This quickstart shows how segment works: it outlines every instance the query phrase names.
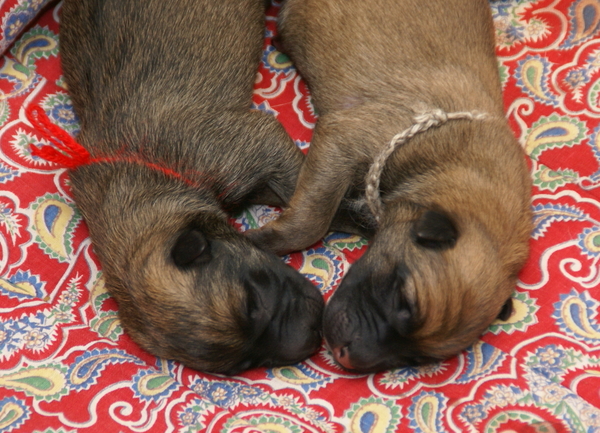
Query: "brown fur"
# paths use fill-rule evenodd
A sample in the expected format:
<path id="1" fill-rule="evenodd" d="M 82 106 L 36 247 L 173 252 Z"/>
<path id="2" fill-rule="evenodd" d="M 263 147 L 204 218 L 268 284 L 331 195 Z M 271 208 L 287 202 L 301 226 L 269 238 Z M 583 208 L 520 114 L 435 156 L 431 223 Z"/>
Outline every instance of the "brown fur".
<path id="1" fill-rule="evenodd" d="M 155 355 L 180 360 L 192 368 L 228 374 L 259 365 L 277 365 L 300 361 L 319 347 L 322 300 L 317 289 L 273 255 L 260 250 L 228 224 L 226 210 L 251 202 L 284 205 L 291 195 L 303 156 L 274 117 L 249 110 L 256 71 L 262 50 L 264 26 L 264 0 L 227 0 L 216 3 L 208 0 L 147 0 L 140 2 L 125 0 L 65 0 L 62 15 L 60 45 L 64 73 L 82 129 L 78 139 L 94 156 L 115 156 L 128 161 L 87 165 L 71 172 L 74 196 L 88 224 L 94 248 L 101 261 L 108 291 L 119 303 L 121 323 L 136 342 Z M 143 165 L 142 161 L 161 165 L 184 176 L 197 188 Z"/>
<path id="2" fill-rule="evenodd" d="M 519 271 L 527 256 L 531 220 L 529 207 L 530 181 L 524 156 L 504 118 L 491 16 L 486 0 L 286 0 L 280 18 L 281 43 L 307 81 L 320 117 L 289 208 L 276 221 L 248 234 L 259 243 L 278 253 L 304 248 L 321 238 L 330 228 L 346 230 L 372 237 L 370 249 L 351 269 L 326 308 L 324 319 L 325 336 L 337 360 L 347 367 L 365 372 L 450 357 L 474 342 L 499 313 L 512 292 Z M 431 107 L 453 112 L 477 110 L 489 114 L 486 120 L 455 120 L 414 137 L 394 152 L 386 164 L 380 186 L 385 211 L 378 227 L 364 204 L 365 175 L 371 163 L 395 135 L 411 125 L 416 114 Z"/>

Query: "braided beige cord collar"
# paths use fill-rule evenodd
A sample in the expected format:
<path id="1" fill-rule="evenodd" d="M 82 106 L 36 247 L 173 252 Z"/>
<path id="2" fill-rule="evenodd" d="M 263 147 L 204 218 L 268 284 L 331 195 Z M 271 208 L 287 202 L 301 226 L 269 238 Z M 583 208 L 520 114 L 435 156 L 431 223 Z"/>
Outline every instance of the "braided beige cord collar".
<path id="1" fill-rule="evenodd" d="M 410 127 L 394 136 L 386 149 L 384 149 L 374 161 L 370 168 L 366 178 L 366 188 L 365 197 L 369 208 L 373 214 L 378 223 L 380 219 L 382 210 L 382 205 L 379 192 L 380 179 L 385 163 L 389 157 L 397 147 L 405 143 L 417 134 L 424 132 L 431 128 L 440 126 L 451 120 L 480 120 L 485 119 L 488 115 L 476 111 L 468 112 L 459 112 L 447 113 L 440 109 L 433 109 L 433 110 L 417 115 L 413 118 L 414 122 Z"/>

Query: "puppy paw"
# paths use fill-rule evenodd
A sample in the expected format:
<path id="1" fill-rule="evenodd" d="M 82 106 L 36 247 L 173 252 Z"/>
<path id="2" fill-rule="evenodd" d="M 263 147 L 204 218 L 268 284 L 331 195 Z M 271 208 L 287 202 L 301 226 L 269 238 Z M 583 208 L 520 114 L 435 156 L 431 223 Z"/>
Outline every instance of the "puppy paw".
<path id="1" fill-rule="evenodd" d="M 273 252 L 278 255 L 284 255 L 295 250 L 286 243 L 286 238 L 277 230 L 272 227 L 270 223 L 258 229 L 250 229 L 243 233 L 255 244 L 263 249 Z"/>

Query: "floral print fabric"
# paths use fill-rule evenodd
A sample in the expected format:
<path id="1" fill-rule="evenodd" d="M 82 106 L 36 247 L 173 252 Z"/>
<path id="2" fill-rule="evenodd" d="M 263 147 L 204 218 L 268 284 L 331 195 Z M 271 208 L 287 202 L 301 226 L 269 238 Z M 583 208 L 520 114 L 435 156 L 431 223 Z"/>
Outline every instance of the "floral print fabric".
<path id="1" fill-rule="evenodd" d="M 193 371 L 175 362 L 158 359 L 141 350 L 121 331 L 116 305 L 104 288 L 101 268 L 93 252 L 87 230 L 70 193 L 67 171 L 30 155 L 30 146 L 42 140 L 24 118 L 23 107 L 39 103 L 55 123 L 76 136 L 79 126 L 61 75 L 58 46 L 60 4 L 40 0 L 0 1 L 2 60 L 0 64 L 0 432 L 83 432 L 363 432 L 600 432 L 600 326 L 597 315 L 600 302 L 600 8 L 599 0 L 511 0 L 491 2 L 508 120 L 528 155 L 534 186 L 532 201 L 535 227 L 531 238 L 531 254 L 514 294 L 514 312 L 507 321 L 494 323 L 475 346 L 441 364 L 387 371 L 369 375 L 353 375 L 337 367 L 325 347 L 304 363 L 280 368 L 251 370 L 235 377 L 221 377 Z M 274 1 L 268 12 L 265 48 L 257 79 L 254 107 L 275 114 L 301 148 L 307 150 L 316 118 L 306 86 L 287 57 L 271 46 L 279 3 Z M 316 245 L 283 258 L 313 282 L 328 299 L 351 264 L 368 248 L 365 239 L 333 232 Z M 231 220 L 240 230 L 259 226 L 275 216 L 277 209 L 255 205 Z"/>

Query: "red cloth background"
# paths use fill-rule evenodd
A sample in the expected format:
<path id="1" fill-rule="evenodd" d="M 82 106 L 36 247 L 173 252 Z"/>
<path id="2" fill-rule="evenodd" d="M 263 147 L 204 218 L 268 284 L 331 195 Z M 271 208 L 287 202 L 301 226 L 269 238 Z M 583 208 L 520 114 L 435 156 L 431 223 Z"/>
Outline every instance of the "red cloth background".
<path id="1" fill-rule="evenodd" d="M 45 0 L 0 0 L 0 49 L 5 51 L 0 64 L 0 432 L 299 432 L 600 432 L 600 326 L 597 315 L 600 299 L 600 0 L 513 0 L 492 2 L 507 115 L 515 133 L 527 152 L 535 185 L 532 200 L 535 222 L 530 259 L 522 273 L 514 296 L 515 312 L 508 321 L 495 323 L 477 344 L 460 355 L 439 365 L 393 370 L 371 375 L 351 375 L 336 367 L 325 348 L 304 363 L 282 368 L 253 370 L 232 378 L 203 374 L 170 361 L 158 359 L 139 349 L 120 329 L 115 303 L 106 293 L 85 225 L 72 200 L 66 171 L 29 155 L 29 145 L 41 142 L 38 133 L 26 122 L 23 109 L 33 103 L 41 104 L 56 123 L 73 134 L 79 128 L 62 80 L 57 47 L 60 3 L 41 10 Z M 275 2 L 268 12 L 265 51 L 256 86 L 255 105 L 276 115 L 301 148 L 307 148 L 316 119 L 306 87 L 286 57 L 270 46 L 279 5 Z M 367 248 L 364 239 L 332 233 L 314 247 L 284 258 L 319 286 L 327 299 L 335 289 L 349 265 Z M 265 223 L 276 211 L 267 207 L 252 207 L 234 221 L 241 230 Z"/>

